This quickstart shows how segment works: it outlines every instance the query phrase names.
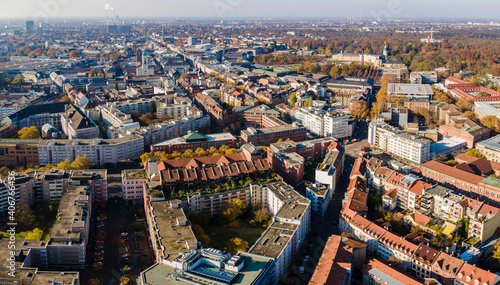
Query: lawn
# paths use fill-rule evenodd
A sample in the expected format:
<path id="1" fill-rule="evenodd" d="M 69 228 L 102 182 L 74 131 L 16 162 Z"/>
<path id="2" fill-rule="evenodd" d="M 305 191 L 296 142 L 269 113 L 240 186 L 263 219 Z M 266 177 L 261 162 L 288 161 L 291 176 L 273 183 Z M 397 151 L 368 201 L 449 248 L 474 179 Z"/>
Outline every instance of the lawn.
<path id="1" fill-rule="evenodd" d="M 210 238 L 212 242 L 214 248 L 222 249 L 226 247 L 226 243 L 231 239 L 237 237 L 247 241 L 250 247 L 254 244 L 265 230 L 267 228 L 261 227 L 253 227 L 245 221 L 238 219 L 230 224 L 223 226 L 219 226 L 214 224 L 210 224 L 203 227 L 204 231 Z"/>

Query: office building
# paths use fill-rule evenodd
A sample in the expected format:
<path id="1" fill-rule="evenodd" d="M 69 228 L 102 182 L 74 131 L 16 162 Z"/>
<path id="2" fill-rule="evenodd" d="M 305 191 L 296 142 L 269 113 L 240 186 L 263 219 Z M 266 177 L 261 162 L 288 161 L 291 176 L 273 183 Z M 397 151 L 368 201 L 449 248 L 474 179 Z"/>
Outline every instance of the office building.
<path id="1" fill-rule="evenodd" d="M 387 93 L 390 97 L 397 98 L 401 98 L 408 99 L 412 98 L 421 99 L 427 99 L 432 100 L 434 93 L 430 85 L 428 84 L 415 84 L 393 83 L 389 83 L 387 87 Z"/>

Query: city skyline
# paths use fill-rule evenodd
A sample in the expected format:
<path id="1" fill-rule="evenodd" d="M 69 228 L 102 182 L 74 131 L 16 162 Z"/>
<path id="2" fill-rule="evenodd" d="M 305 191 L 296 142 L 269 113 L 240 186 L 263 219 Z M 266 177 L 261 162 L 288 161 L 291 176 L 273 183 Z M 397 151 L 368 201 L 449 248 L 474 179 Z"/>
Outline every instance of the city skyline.
<path id="1" fill-rule="evenodd" d="M 265 17 L 287 18 L 289 17 L 346 18 L 350 17 L 366 19 L 381 20 L 404 18 L 456 18 L 479 19 L 499 19 L 496 9 L 484 9 L 485 6 L 500 6 L 496 2 L 489 0 L 482 5 L 471 7 L 469 1 L 441 1 L 437 3 L 427 0 L 418 2 L 402 0 L 377 0 L 368 2 L 359 0 L 352 1 L 347 4 L 315 0 L 309 1 L 306 5 L 296 0 L 287 1 L 285 6 L 282 1 L 269 2 L 260 0 L 249 2 L 238 0 L 215 0 L 211 1 L 191 0 L 189 4 L 173 1 L 145 0 L 140 2 L 128 0 L 109 2 L 105 0 L 93 0 L 84 2 L 67 0 L 41 1 L 29 0 L 19 0 L 19 1 L 3 3 L 3 8 L 0 12 L 0 19 L 11 19 L 74 18 L 103 18 L 114 14 L 123 18 L 176 17 L 214 17 L 218 18 Z"/>

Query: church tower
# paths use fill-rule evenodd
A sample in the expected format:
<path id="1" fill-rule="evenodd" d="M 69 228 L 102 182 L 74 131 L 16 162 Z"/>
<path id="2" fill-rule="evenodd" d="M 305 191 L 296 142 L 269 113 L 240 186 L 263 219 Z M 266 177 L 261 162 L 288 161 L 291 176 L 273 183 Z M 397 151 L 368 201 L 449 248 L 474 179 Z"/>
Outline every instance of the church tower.
<path id="1" fill-rule="evenodd" d="M 383 55 L 386 61 L 388 60 L 388 49 L 387 44 L 386 42 L 384 47 L 383 54 Z"/>
<path id="2" fill-rule="evenodd" d="M 142 65 L 147 65 L 148 63 L 148 55 L 146 50 L 145 48 L 143 53 L 142 60 Z"/>

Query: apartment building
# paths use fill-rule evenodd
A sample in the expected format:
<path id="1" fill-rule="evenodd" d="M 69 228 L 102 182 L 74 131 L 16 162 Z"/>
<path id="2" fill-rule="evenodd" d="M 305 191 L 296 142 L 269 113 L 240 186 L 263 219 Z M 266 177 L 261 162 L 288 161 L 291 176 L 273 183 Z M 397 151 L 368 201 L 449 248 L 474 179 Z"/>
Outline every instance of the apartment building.
<path id="1" fill-rule="evenodd" d="M 145 205 L 147 223 L 149 231 L 149 235 L 153 249 L 155 253 L 156 262 L 163 263 L 163 260 L 171 254 L 187 251 L 198 248 L 198 243 L 196 237 L 193 232 L 182 207 L 182 202 L 179 200 L 173 200 L 169 201 L 153 201 Z"/>
<path id="2" fill-rule="evenodd" d="M 17 126 L 18 129 L 21 129 L 25 127 L 36 126 L 40 131 L 44 124 L 52 124 L 55 128 L 60 129 L 62 128 L 61 117 L 65 112 L 70 105 L 70 104 L 65 102 L 63 103 L 40 104 L 38 105 L 30 105 L 14 113 L 9 115 L 2 121 L 2 125 L 12 125 Z"/>
<path id="3" fill-rule="evenodd" d="M 295 112 L 295 118 L 313 134 L 324 137 L 333 137 L 339 139 L 349 138 L 353 133 L 352 125 L 349 124 L 349 116 L 346 115 L 329 113 L 319 109 L 302 107 Z"/>
<path id="4" fill-rule="evenodd" d="M 413 254 L 412 259 L 412 274 L 413 274 L 420 278 L 431 278 L 432 274 L 432 265 L 439 255 L 439 251 L 429 247 L 424 244 L 420 244 Z"/>
<path id="5" fill-rule="evenodd" d="M 148 182 L 146 171 L 143 169 L 138 169 L 134 170 L 122 170 L 122 190 L 123 196 L 122 196 L 125 201 L 130 201 L 134 203 L 143 201 L 144 191 L 144 184 Z"/>
<path id="6" fill-rule="evenodd" d="M 410 98 L 408 98 L 404 100 L 404 107 L 412 111 L 413 112 L 415 112 L 420 109 L 424 109 L 429 110 L 430 106 L 430 102 L 429 99 L 421 98 L 423 99 Z"/>
<path id="7" fill-rule="evenodd" d="M 332 191 L 335 191 L 338 182 L 340 178 L 340 176 L 343 172 L 343 168 L 345 156 L 344 148 L 339 144 L 332 144 L 330 147 L 330 150 L 326 155 L 323 161 L 316 167 L 315 172 L 315 181 L 321 183 L 328 185 Z"/>
<path id="8" fill-rule="evenodd" d="M 102 166 L 105 164 L 115 164 L 122 161 L 132 161 L 138 159 L 144 152 L 144 138 L 138 135 L 127 135 L 117 139 L 86 139 L 64 140 L 42 140 L 38 148 L 39 154 L 39 162 L 41 165 L 54 164 L 54 165 L 66 160 L 73 161 L 76 157 L 86 155 L 91 161 L 94 166 Z"/>
<path id="9" fill-rule="evenodd" d="M 310 229 L 311 211 L 310 201 L 297 192 L 290 186 L 282 182 L 277 182 L 264 185 L 250 185 L 252 204 L 262 203 L 269 211 L 273 217 L 273 222 L 249 250 L 249 253 L 260 255 L 275 259 L 275 280 L 279 280 L 291 263 L 293 256 L 301 246 L 307 235 Z"/>
<path id="10" fill-rule="evenodd" d="M 94 203 L 105 203 L 108 199 L 108 192 L 107 169 L 90 169 L 88 170 L 72 170 L 69 182 L 72 185 L 89 185 L 93 202 Z"/>
<path id="11" fill-rule="evenodd" d="M 214 156 L 209 156 L 181 159 L 174 159 L 158 162 L 152 160 L 145 163 L 145 168 L 149 173 L 152 172 L 158 174 L 160 183 L 165 186 L 192 186 L 202 184 L 209 182 L 220 183 L 230 183 L 231 181 L 240 179 L 247 175 L 253 175 L 259 172 L 265 172 L 270 170 L 271 166 L 266 159 L 262 159 L 260 153 L 254 148 L 248 148 L 244 147 L 242 152 L 233 154 Z"/>
<path id="12" fill-rule="evenodd" d="M 379 120 L 374 120 L 369 124 L 368 137 L 368 142 L 373 146 L 383 151 L 400 158 L 416 164 L 420 164 L 430 159 L 430 149 L 431 141 L 420 137 L 417 135 L 412 135 L 399 131 Z"/>
<path id="13" fill-rule="evenodd" d="M 425 283 L 420 281 L 413 278 L 407 274 L 399 271 L 388 265 L 376 259 L 371 259 L 368 264 L 364 265 L 361 271 L 363 274 L 363 284 L 397 284 L 416 285 L 433 284 L 431 283 Z"/>
<path id="14" fill-rule="evenodd" d="M 324 216 L 328 207 L 333 196 L 333 190 L 329 187 L 331 186 L 318 183 L 313 183 L 315 184 L 310 184 L 306 186 L 306 198 L 311 201 L 311 209 L 317 213 L 321 216 Z"/>
<path id="15" fill-rule="evenodd" d="M 193 132 L 189 131 L 185 136 L 170 139 L 166 141 L 161 142 L 151 145 L 151 151 L 154 152 L 159 151 L 169 153 L 171 153 L 175 151 L 183 153 L 187 150 L 195 151 L 197 148 L 201 148 L 207 150 L 213 147 L 218 149 L 222 146 L 227 146 L 230 148 L 235 148 L 237 145 L 237 140 L 232 134 L 228 133 L 224 133 L 210 134 L 206 135 L 198 132 Z"/>
<path id="16" fill-rule="evenodd" d="M 6 139 L 5 139 L 0 139 L 0 160 L 2 165 L 7 166 L 20 166 L 39 165 L 38 148 L 41 140 Z"/>
<path id="17" fill-rule="evenodd" d="M 328 153 L 334 149 L 339 149 L 339 144 L 334 138 L 322 138 L 298 143 L 291 141 L 271 144 L 268 149 L 267 160 L 271 165 L 273 170 L 282 177 L 284 181 L 292 185 L 298 185 L 303 181 L 304 165 L 312 162 L 317 159 L 323 159 Z"/>
<path id="18" fill-rule="evenodd" d="M 366 245 L 362 243 L 341 236 L 331 235 L 328 239 L 323 250 L 321 257 L 309 282 L 309 285 L 332 284 L 343 284 L 347 285 L 351 284 L 353 269 L 359 268 L 363 264 L 365 263 L 366 255 Z"/>
<path id="19" fill-rule="evenodd" d="M 108 127 L 107 137 L 112 138 L 118 138 L 120 135 L 129 130 L 133 130 L 140 127 L 139 122 L 134 122 L 131 115 L 124 113 L 118 109 L 114 108 L 110 102 L 105 105 L 100 105 L 95 108 L 96 112 L 100 113 L 100 118 Z"/>

